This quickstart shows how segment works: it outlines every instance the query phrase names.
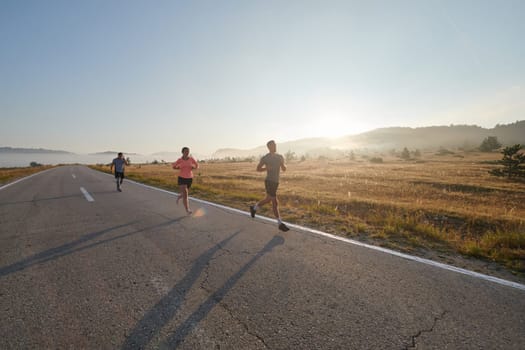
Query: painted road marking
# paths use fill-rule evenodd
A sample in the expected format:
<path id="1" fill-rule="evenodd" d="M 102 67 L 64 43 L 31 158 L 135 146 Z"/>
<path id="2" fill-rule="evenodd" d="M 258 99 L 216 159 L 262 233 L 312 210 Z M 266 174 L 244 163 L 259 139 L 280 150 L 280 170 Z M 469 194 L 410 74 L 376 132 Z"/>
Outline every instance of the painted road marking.
<path id="1" fill-rule="evenodd" d="M 76 175 L 74 174 L 72 174 L 73 179 L 76 179 Z"/>
<path id="2" fill-rule="evenodd" d="M 443 269 L 470 276 L 502 285 L 519 289 L 525 291 L 525 285 L 518 283 L 472 271 L 465 269 L 419 257 L 372 245 L 346 238 L 338 236 L 317 230 L 293 224 L 286 224 L 290 227 L 303 231 L 322 236 L 347 243 L 363 247 L 388 254 Z M 250 214 L 248 210 L 244 211 L 199 199 L 190 197 L 191 200 L 200 203 L 205 204 L 243 215 L 249 216 Z M 166 193 L 171 195 L 178 196 L 177 193 L 136 182 L 132 180 L 127 180 L 127 181 L 138 185 L 147 188 Z M 271 218 L 261 216 L 257 216 L 258 219 L 274 223 L 276 223 L 276 220 Z M 111 176 L 111 174 L 106 175 Z"/>
<path id="3" fill-rule="evenodd" d="M 87 201 L 92 202 L 94 201 L 94 199 L 89 193 L 89 192 L 82 187 L 80 187 L 81 192 L 83 193 Z"/>

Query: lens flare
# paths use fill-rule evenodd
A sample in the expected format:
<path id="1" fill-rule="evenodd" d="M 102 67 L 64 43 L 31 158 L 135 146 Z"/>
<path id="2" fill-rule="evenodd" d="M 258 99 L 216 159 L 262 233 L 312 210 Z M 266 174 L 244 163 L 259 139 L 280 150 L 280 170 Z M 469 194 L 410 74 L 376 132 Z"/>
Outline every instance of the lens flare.
<path id="1" fill-rule="evenodd" d="M 198 208 L 198 209 L 194 211 L 192 216 L 195 217 L 202 217 L 206 215 L 206 210 L 203 208 Z"/>

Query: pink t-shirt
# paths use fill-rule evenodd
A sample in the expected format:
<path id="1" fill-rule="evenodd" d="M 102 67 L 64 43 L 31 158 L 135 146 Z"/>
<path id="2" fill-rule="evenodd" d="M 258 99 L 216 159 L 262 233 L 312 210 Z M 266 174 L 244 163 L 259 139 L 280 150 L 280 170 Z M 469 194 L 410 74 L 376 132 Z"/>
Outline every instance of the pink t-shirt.
<path id="1" fill-rule="evenodd" d="M 198 164 L 196 160 L 192 157 L 187 158 L 189 159 L 184 160 L 182 157 L 172 164 L 172 166 L 175 170 L 176 168 L 180 169 L 180 171 L 179 176 L 183 178 L 193 178 L 193 174 L 192 169 L 194 168 L 198 168 Z"/>

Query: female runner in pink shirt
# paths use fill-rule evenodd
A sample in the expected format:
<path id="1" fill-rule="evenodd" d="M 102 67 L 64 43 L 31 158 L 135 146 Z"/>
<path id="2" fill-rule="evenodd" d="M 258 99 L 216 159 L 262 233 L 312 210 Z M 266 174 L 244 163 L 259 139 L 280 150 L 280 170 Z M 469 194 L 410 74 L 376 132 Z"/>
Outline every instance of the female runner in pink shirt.
<path id="1" fill-rule="evenodd" d="M 188 192 L 192 184 L 193 174 L 192 170 L 198 168 L 198 163 L 194 158 L 189 156 L 189 151 L 190 151 L 188 147 L 182 147 L 182 157 L 172 164 L 173 169 L 181 169 L 178 177 L 179 193 L 177 200 L 177 205 L 182 197 L 185 208 L 188 215 L 192 213 L 189 207 Z"/>

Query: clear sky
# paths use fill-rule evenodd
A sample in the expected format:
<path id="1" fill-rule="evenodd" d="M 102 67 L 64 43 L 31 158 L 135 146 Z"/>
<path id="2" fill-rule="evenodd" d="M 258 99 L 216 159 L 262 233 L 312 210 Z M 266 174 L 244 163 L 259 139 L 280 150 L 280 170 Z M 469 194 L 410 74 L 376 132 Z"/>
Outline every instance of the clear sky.
<path id="1" fill-rule="evenodd" d="M 163 151 L 179 151 L 182 146 L 189 146 L 193 153 L 208 154 L 219 148 L 250 148 L 265 144 L 268 139 L 286 141 L 315 136 L 336 136 L 359 133 L 381 127 L 474 124 L 488 128 L 525 119 L 525 0 L 435 0 L 334 1 L 326 0 L 152 1 L 110 0 L 60 1 L 0 0 L 0 146 L 50 148 L 82 153 L 116 150 L 146 154 Z"/>

